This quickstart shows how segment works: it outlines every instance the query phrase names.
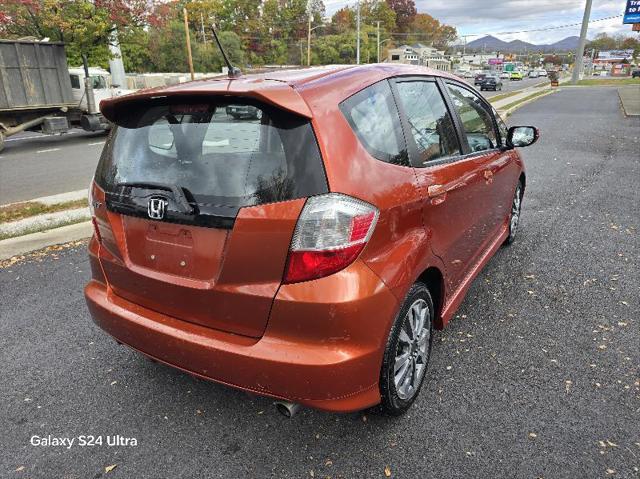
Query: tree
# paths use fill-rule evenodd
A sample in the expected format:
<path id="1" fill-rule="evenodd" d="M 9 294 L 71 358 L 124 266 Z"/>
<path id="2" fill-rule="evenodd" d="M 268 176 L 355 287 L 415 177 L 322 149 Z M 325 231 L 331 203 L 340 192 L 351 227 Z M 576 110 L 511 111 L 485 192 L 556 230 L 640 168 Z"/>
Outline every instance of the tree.
<path id="1" fill-rule="evenodd" d="M 558 55 L 552 54 L 554 55 L 546 55 L 543 60 L 545 65 L 546 64 L 552 64 L 558 66 L 563 64 L 563 62 L 562 58 Z"/>
<path id="2" fill-rule="evenodd" d="M 414 35 L 408 37 L 409 42 L 416 41 L 442 49 L 446 49 L 457 37 L 457 32 L 455 28 L 449 25 L 443 24 L 436 19 L 429 15 L 424 13 L 420 13 L 415 16 L 411 26 L 411 31 Z"/>
<path id="3" fill-rule="evenodd" d="M 86 53 L 91 64 L 105 65 L 110 57 L 108 46 L 114 39 L 113 35 L 115 31 L 123 35 L 148 25 L 157 25 L 161 22 L 153 5 L 144 0 L 4 0 L 3 15 L 8 21 L 0 22 L 0 35 L 11 38 L 32 37 L 39 39 L 48 38 L 52 41 L 65 42 L 69 63 L 80 64 L 81 55 Z"/>
<path id="4" fill-rule="evenodd" d="M 396 13 L 396 23 L 397 27 L 400 32 L 407 32 L 417 13 L 417 11 L 414 0 L 386 0 L 386 2 L 391 9 Z"/>
<path id="5" fill-rule="evenodd" d="M 595 49 L 599 51 L 604 50 L 612 50 L 617 48 L 616 41 L 614 38 L 609 36 L 606 33 L 602 33 L 597 35 L 595 39 L 589 42 L 587 48 L 590 49 Z"/>
<path id="6" fill-rule="evenodd" d="M 344 7 L 336 12 L 332 17 L 331 25 L 333 32 L 338 33 L 343 33 L 354 28 L 356 20 L 356 16 L 354 10 L 348 7 Z"/>

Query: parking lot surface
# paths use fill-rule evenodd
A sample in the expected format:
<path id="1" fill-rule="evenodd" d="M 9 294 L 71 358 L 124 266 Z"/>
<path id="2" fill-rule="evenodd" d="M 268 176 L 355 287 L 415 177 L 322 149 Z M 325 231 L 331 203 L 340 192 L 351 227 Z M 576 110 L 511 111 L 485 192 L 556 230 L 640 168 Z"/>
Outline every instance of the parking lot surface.
<path id="1" fill-rule="evenodd" d="M 523 107 L 510 118 L 509 123 L 540 126 L 543 135 L 537 144 L 523 151 L 528 176 L 519 238 L 513 246 L 501 249 L 476 280 L 453 322 L 436 335 L 430 368 L 421 395 L 407 415 L 392 419 L 371 412 L 337 415 L 306 409 L 289 421 L 275 412 L 272 401 L 203 381 L 150 361 L 113 341 L 91 322 L 81 293 L 90 271 L 83 246 L 38 256 L 0 269 L 0 448 L 0 477 L 61 478 L 157 478 L 161 477 L 228 478 L 378 478 L 485 478 L 489 477 L 558 478 L 637 477 L 640 466 L 640 259 L 639 118 L 624 118 L 614 88 L 566 89 Z M 31 437 L 104 436 L 104 445 L 60 447 L 31 445 Z M 136 439 L 137 445 L 106 446 L 106 435 Z"/>

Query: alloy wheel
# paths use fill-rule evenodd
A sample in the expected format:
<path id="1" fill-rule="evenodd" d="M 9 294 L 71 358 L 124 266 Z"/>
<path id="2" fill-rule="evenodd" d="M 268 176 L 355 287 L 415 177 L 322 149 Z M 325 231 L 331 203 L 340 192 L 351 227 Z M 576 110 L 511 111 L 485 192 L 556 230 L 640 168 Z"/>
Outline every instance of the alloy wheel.
<path id="1" fill-rule="evenodd" d="M 514 237 L 516 233 L 519 221 L 520 216 L 521 204 L 521 185 L 519 184 L 517 188 L 513 199 L 511 212 L 510 225 L 510 236 Z"/>
<path id="2" fill-rule="evenodd" d="M 431 332 L 429 316 L 430 312 L 428 304 L 422 299 L 417 299 L 410 307 L 405 317 L 400 331 L 394 364 L 394 383 L 399 398 L 404 400 L 412 398 L 418 389 L 426 370 L 428 359 Z"/>

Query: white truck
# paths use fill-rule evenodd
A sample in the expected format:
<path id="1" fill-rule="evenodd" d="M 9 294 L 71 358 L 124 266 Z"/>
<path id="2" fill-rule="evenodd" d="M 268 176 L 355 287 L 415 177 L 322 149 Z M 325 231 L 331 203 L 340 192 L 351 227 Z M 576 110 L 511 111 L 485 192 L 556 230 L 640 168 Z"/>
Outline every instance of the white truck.
<path id="1" fill-rule="evenodd" d="M 59 134 L 67 132 L 72 126 L 79 126 L 88 131 L 108 130 L 109 124 L 98 110 L 100 100 L 130 92 L 111 84 L 109 72 L 99 68 L 89 68 L 89 78 L 87 82 L 84 68 L 68 68 L 63 43 L 14 40 L 0 40 L 0 152 L 4 147 L 4 138 L 26 130 L 35 130 L 47 134 Z"/>

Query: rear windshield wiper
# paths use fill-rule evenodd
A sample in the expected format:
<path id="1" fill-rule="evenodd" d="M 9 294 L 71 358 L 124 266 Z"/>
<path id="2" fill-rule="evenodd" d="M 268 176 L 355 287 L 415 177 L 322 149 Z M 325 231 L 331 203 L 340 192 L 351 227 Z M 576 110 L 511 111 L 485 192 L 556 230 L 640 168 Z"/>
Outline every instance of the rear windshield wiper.
<path id="1" fill-rule="evenodd" d="M 175 201 L 183 214 L 193 215 L 195 212 L 194 208 L 190 205 L 185 193 L 185 192 L 192 197 L 194 196 L 185 188 L 176 185 L 153 182 L 121 182 L 116 185 L 116 187 L 130 187 L 135 188 L 158 189 L 172 192 Z"/>

